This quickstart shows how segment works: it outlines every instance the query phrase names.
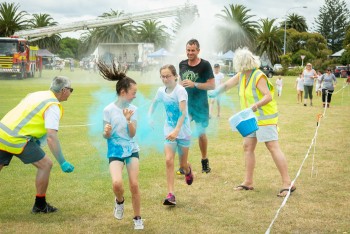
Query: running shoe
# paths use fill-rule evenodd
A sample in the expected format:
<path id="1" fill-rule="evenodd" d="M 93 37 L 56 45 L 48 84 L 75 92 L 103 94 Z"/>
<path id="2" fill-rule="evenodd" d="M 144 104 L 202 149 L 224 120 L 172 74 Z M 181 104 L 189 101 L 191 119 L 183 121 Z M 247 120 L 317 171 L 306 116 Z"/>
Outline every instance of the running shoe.
<path id="1" fill-rule="evenodd" d="M 163 205 L 171 206 L 175 206 L 176 204 L 175 196 L 171 193 L 169 193 L 163 203 Z"/>
<path id="2" fill-rule="evenodd" d="M 185 176 L 185 180 L 188 185 L 191 185 L 193 182 L 194 177 L 192 171 L 190 164 L 189 167 L 190 172 L 186 175 Z"/>
<path id="3" fill-rule="evenodd" d="M 211 169 L 209 166 L 209 160 L 207 159 L 203 159 L 201 160 L 202 168 L 202 173 L 208 173 L 212 170 Z"/>
<path id="4" fill-rule="evenodd" d="M 181 168 L 179 168 L 176 173 L 178 175 L 184 175 L 185 173 L 183 169 Z"/>
<path id="5" fill-rule="evenodd" d="M 119 220 L 121 220 L 123 218 L 124 212 L 124 203 L 120 204 L 119 204 L 116 202 L 115 201 L 114 216 L 115 218 Z"/>
<path id="6" fill-rule="evenodd" d="M 140 230 L 144 229 L 143 219 L 142 221 L 141 217 L 138 217 L 133 219 L 134 225 L 134 229 L 136 230 Z"/>
<path id="7" fill-rule="evenodd" d="M 33 208 L 32 209 L 32 213 L 36 214 L 39 213 L 52 213 L 58 211 L 58 209 L 56 207 L 52 206 L 48 203 L 46 203 L 46 205 L 42 208 L 40 208 L 34 204 Z"/>

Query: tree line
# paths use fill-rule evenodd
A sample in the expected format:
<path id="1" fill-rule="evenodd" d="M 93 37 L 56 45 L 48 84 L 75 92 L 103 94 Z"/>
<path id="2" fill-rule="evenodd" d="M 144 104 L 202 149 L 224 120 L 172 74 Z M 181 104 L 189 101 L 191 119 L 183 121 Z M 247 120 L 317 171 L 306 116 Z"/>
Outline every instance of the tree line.
<path id="1" fill-rule="evenodd" d="M 306 56 L 304 62 L 311 62 L 321 69 L 334 64 L 350 64 L 350 16 L 349 7 L 344 0 L 325 0 L 324 5 L 320 7 L 318 16 L 314 19 L 313 32 L 303 16 L 294 13 L 288 14 L 282 23 L 277 23 L 277 18 L 269 18 L 253 20 L 256 15 L 251 14 L 251 10 L 241 4 L 229 4 L 216 14 L 216 32 L 219 36 L 215 44 L 217 51 L 235 50 L 239 47 L 247 46 L 257 54 L 261 55 L 266 52 L 272 63 L 282 63 L 286 68 L 291 64 L 301 64 L 301 54 Z M 80 59 L 88 54 L 92 53 L 99 43 L 119 43 L 142 42 L 154 43 L 156 48 L 167 47 L 171 46 L 171 34 L 175 35 L 195 20 L 198 14 L 192 9 L 184 9 L 179 12 L 172 25 L 166 26 L 158 20 L 147 20 L 135 23 L 126 23 L 90 29 L 81 35 L 81 39 L 63 38 L 57 34 L 32 42 L 32 44 L 48 49 L 63 58 L 69 57 Z M 21 11 L 19 4 L 4 2 L 0 4 L 0 36 L 4 37 L 13 35 L 16 31 L 49 26 L 53 26 L 59 24 L 48 14 L 30 14 L 25 11 Z M 98 17 L 123 17 L 125 12 L 113 9 L 104 13 Z M 346 49 L 341 58 L 329 59 L 330 55 L 342 49 Z M 286 37 L 286 52 L 284 56 L 284 33 Z"/>

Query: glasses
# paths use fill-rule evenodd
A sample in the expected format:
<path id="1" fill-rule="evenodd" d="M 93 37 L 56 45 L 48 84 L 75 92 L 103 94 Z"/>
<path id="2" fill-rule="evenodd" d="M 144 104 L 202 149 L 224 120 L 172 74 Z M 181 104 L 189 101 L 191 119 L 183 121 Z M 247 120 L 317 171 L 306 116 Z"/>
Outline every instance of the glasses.
<path id="1" fill-rule="evenodd" d="M 168 75 L 166 76 L 160 76 L 160 78 L 164 79 L 168 79 L 172 77 L 174 75 Z"/>
<path id="2" fill-rule="evenodd" d="M 70 87 L 65 87 L 63 88 L 67 89 L 72 93 L 74 89 Z"/>

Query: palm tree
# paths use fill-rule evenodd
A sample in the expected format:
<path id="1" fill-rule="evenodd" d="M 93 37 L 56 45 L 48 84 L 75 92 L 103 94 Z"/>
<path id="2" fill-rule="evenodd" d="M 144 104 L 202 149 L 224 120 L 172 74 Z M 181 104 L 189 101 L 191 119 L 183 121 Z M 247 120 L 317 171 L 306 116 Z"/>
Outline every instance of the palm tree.
<path id="1" fill-rule="evenodd" d="M 294 13 L 288 15 L 286 21 L 281 23 L 281 28 L 287 27 L 285 28 L 288 29 L 293 28 L 296 30 L 300 32 L 305 32 L 309 29 L 308 28 L 305 17 Z M 285 23 L 286 25 L 286 26 L 284 25 Z"/>
<path id="2" fill-rule="evenodd" d="M 256 30 L 258 27 L 257 21 L 252 21 L 249 19 L 255 16 L 247 14 L 251 10 L 242 5 L 236 5 L 230 4 L 229 7 L 223 7 L 226 8 L 222 10 L 223 14 L 216 14 L 217 17 L 222 20 L 222 24 L 218 28 L 219 34 L 223 41 L 221 43 L 221 49 L 225 51 L 228 50 L 235 50 L 236 48 L 246 46 L 252 48 L 257 34 Z"/>
<path id="3" fill-rule="evenodd" d="M 25 28 L 26 26 L 26 21 L 25 17 L 28 14 L 24 11 L 19 11 L 19 4 L 9 3 L 4 2 L 0 4 L 0 36 L 10 36 L 14 34 L 15 32 Z"/>
<path id="4" fill-rule="evenodd" d="M 28 24 L 30 28 L 37 28 L 50 26 L 54 26 L 58 24 L 59 23 L 55 22 L 51 16 L 47 14 L 33 14 L 33 18 L 29 21 L 29 24 Z M 41 48 L 45 48 L 50 50 L 55 53 L 59 50 L 59 43 L 61 39 L 62 38 L 58 35 L 53 35 L 53 36 L 45 38 L 32 42 L 33 45 L 38 45 L 40 49 Z"/>
<path id="5" fill-rule="evenodd" d="M 137 25 L 137 30 L 138 38 L 139 42 L 145 42 L 154 43 L 154 44 L 156 48 L 163 47 L 167 44 L 167 38 L 169 38 L 169 34 L 164 31 L 168 28 L 164 25 L 160 25 L 162 24 L 158 21 L 156 20 L 144 20 L 138 27 Z"/>
<path id="6" fill-rule="evenodd" d="M 271 19 L 270 21 L 267 17 L 267 19 L 261 19 L 260 21 L 262 24 L 258 31 L 257 42 L 257 51 L 260 55 L 264 52 L 266 52 L 269 58 L 273 64 L 279 61 L 279 55 L 282 54 L 282 50 L 283 42 L 282 40 L 283 36 L 283 31 L 278 28 L 278 27 L 274 25 L 276 19 Z"/>
<path id="7" fill-rule="evenodd" d="M 96 42 L 99 43 L 103 42 L 108 43 L 132 42 L 135 40 L 136 36 L 136 32 L 135 28 L 132 24 L 128 23 L 123 23 L 119 24 L 102 27 L 96 28 L 91 34 Z M 120 17 L 124 15 L 124 11 L 117 11 L 111 10 L 111 12 L 109 13 L 103 13 L 100 17 L 104 18 L 109 17 Z"/>

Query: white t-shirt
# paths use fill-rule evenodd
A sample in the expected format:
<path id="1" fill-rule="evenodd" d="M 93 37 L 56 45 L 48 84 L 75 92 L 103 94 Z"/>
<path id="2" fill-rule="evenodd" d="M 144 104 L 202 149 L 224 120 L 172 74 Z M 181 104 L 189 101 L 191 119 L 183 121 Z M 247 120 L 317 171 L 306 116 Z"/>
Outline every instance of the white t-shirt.
<path id="1" fill-rule="evenodd" d="M 216 74 L 214 72 L 215 84 L 215 85 L 217 89 L 222 82 L 224 78 L 224 74 L 220 72 Z"/>
<path id="2" fill-rule="evenodd" d="M 128 126 L 127 121 L 123 113 L 123 110 L 120 108 L 114 102 L 106 106 L 103 112 L 103 120 L 109 123 L 112 127 L 111 137 L 107 141 L 108 148 L 107 157 L 114 157 L 123 158 L 131 156 L 131 154 L 139 151 L 139 147 L 137 143 L 129 136 L 128 131 Z M 130 104 L 128 109 L 135 111 L 131 118 L 133 122 L 137 120 L 137 110 L 136 106 Z"/>
<path id="3" fill-rule="evenodd" d="M 299 76 L 296 80 L 297 84 L 297 90 L 304 90 L 304 79 L 300 77 Z"/>
<path id="4" fill-rule="evenodd" d="M 48 107 L 44 114 L 45 126 L 46 129 L 50 129 L 57 130 L 59 129 L 60 109 L 58 106 L 59 105 L 52 105 Z"/>
<path id="5" fill-rule="evenodd" d="M 164 126 L 164 135 L 167 136 L 176 128 L 177 122 L 180 117 L 180 110 L 179 105 L 181 101 L 188 101 L 188 95 L 186 90 L 181 85 L 177 84 L 174 89 L 171 93 L 166 93 L 166 87 L 160 87 L 157 92 L 155 99 L 156 102 L 162 102 L 164 105 L 167 117 L 166 118 Z M 176 139 L 184 139 L 189 140 L 191 136 L 190 122 L 188 112 L 188 110 L 182 126 L 178 135 Z"/>
<path id="6" fill-rule="evenodd" d="M 282 79 L 278 79 L 277 78 L 276 83 L 277 88 L 281 89 L 283 85 L 283 83 Z"/>

